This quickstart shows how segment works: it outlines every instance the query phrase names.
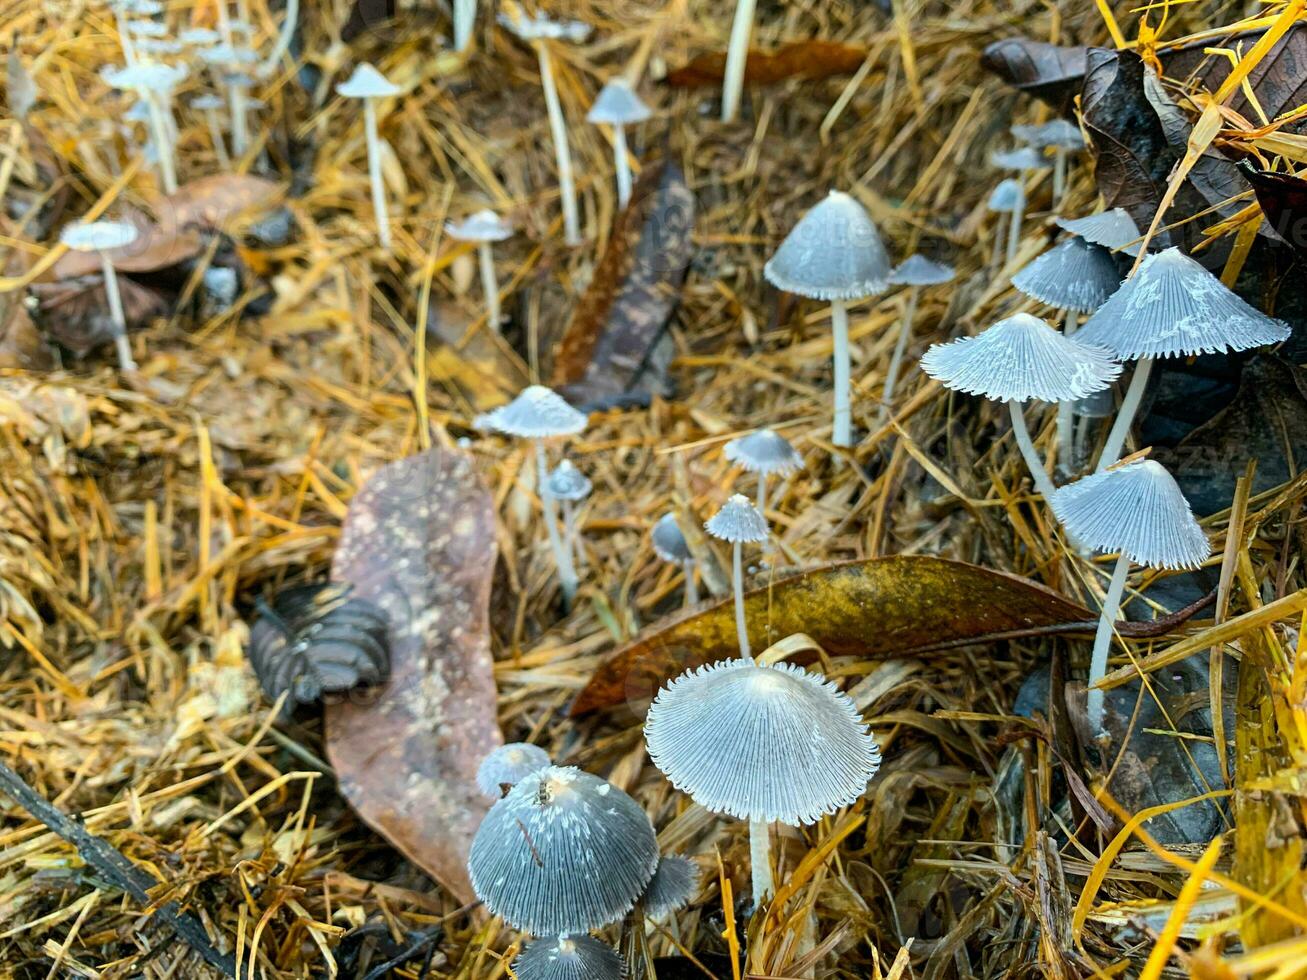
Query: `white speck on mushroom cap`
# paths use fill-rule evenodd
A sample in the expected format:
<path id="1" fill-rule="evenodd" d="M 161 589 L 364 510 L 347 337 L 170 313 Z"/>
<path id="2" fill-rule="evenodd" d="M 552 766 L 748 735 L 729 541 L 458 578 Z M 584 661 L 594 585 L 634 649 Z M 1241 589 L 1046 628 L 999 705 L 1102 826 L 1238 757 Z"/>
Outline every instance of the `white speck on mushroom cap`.
<path id="1" fill-rule="evenodd" d="M 641 901 L 645 914 L 654 920 L 661 919 L 688 904 L 698 891 L 702 874 L 696 861 L 677 855 L 663 855 Z"/>
<path id="2" fill-rule="evenodd" d="M 468 866 L 473 888 L 486 907 L 513 927 L 537 935 L 560 935 L 597 929 L 626 915 L 647 885 L 658 862 L 656 839 L 648 817 L 628 795 L 597 777 L 574 768 L 547 767 L 528 775 L 492 806 L 472 842 Z"/>
<path id="3" fill-rule="evenodd" d="M 786 475 L 803 467 L 803 459 L 790 442 L 772 430 L 763 428 L 728 441 L 723 448 L 723 455 L 730 461 L 739 465 L 749 472 Z"/>
<path id="4" fill-rule="evenodd" d="M 1006 178 L 995 186 L 987 201 L 988 211 L 1001 212 L 1011 211 L 1022 203 L 1024 199 L 1024 190 L 1021 182 L 1014 178 Z"/>
<path id="5" fill-rule="evenodd" d="M 1141 460 L 1091 475 L 1058 489 L 1050 500 L 1051 507 L 1070 535 L 1087 546 L 1104 553 L 1120 552 L 1128 556 L 1132 562 L 1154 568 L 1176 569 L 1197 567 L 1210 556 L 1211 547 L 1176 481 L 1162 465 L 1152 460 Z"/>
<path id="6" fill-rule="evenodd" d="M 978 335 L 932 346 L 921 359 L 921 369 L 948 388 L 1004 402 L 1034 400 L 1053 402 L 1075 400 L 1108 387 L 1123 369 L 1105 349 L 1083 343 L 1079 334 L 1072 339 L 1030 314 L 1020 313 L 996 323 Z"/>
<path id="7" fill-rule="evenodd" d="M 548 493 L 556 499 L 574 502 L 582 500 L 589 496 L 593 486 L 592 482 L 568 460 L 564 458 L 549 475 L 547 482 Z"/>
<path id="8" fill-rule="evenodd" d="M 606 83 L 600 91 L 587 115 L 587 121 L 593 124 L 624 125 L 633 124 L 647 120 L 652 114 L 650 109 L 638 96 L 631 85 L 624 78 L 616 78 Z"/>
<path id="9" fill-rule="evenodd" d="M 485 796 L 496 799 L 502 795 L 501 785 L 514 786 L 527 776 L 549 766 L 551 762 L 548 752 L 531 743 L 509 743 L 498 748 L 487 755 L 479 765 L 476 777 L 478 787 Z"/>
<path id="10" fill-rule="evenodd" d="M 576 410 L 555 392 L 545 386 L 531 385 L 520 393 L 512 402 L 478 418 L 478 422 L 496 431 L 509 435 L 527 438 L 544 438 L 577 434 L 586 428 L 588 416 Z"/>
<path id="11" fill-rule="evenodd" d="M 889 283 L 896 285 L 922 286 L 939 285 L 952 281 L 956 276 L 956 269 L 952 266 L 934 261 L 919 254 L 912 254 L 891 272 Z"/>
<path id="12" fill-rule="evenodd" d="M 1113 209 L 1075 219 L 1056 218 L 1056 223 L 1059 227 L 1088 241 L 1112 250 L 1119 250 L 1133 256 L 1138 254 L 1141 234 L 1135 222 L 1128 212 L 1121 208 Z"/>
<path id="13" fill-rule="evenodd" d="M 356 66 L 348 79 L 335 87 L 339 95 L 349 98 L 379 98 L 399 95 L 404 89 L 391 82 L 371 64 L 361 63 Z"/>
<path id="14" fill-rule="evenodd" d="M 1077 338 L 1106 348 L 1122 359 L 1161 358 L 1245 350 L 1286 340 L 1290 333 L 1290 326 L 1253 308 L 1195 260 L 1174 247 L 1145 257 L 1137 272 L 1080 328 Z"/>
<path id="15" fill-rule="evenodd" d="M 680 564 L 691 560 L 693 556 L 677 521 L 673 514 L 669 513 L 659 518 L 651 530 L 651 544 L 656 555 L 663 561 Z"/>
<path id="16" fill-rule="evenodd" d="M 129 223 L 110 221 L 97 221 L 65 225 L 60 233 L 60 241 L 70 249 L 84 252 L 108 250 L 124 247 L 136 240 L 139 234 L 138 229 Z"/>
<path id="17" fill-rule="evenodd" d="M 763 666 L 742 657 L 685 672 L 661 690 L 651 706 L 644 727 L 649 756 L 675 786 L 710 811 L 746 819 L 797 825 L 810 823 L 860 798 L 881 764 L 878 745 L 852 701 L 825 678 L 789 664 Z"/>
<path id="18" fill-rule="evenodd" d="M 1107 249 L 1076 236 L 1065 240 L 1038 256 L 1012 277 L 1012 284 L 1024 293 L 1041 302 L 1060 309 L 1086 313 L 1096 310 L 1121 286 L 1121 278 L 1115 261 Z"/>
<path id="19" fill-rule="evenodd" d="M 878 294 L 886 288 L 892 266 L 875 224 L 864 208 L 848 194 L 832 190 L 826 198 L 807 212 L 793 228 L 764 267 L 766 279 L 781 290 L 814 299 L 829 300 L 852 300 Z"/>
<path id="20" fill-rule="evenodd" d="M 512 969 L 518 980 L 621 980 L 624 974 L 624 963 L 619 953 L 599 940 L 585 935 L 533 939 L 513 961 Z"/>
<path id="21" fill-rule="evenodd" d="M 461 222 L 447 222 L 445 228 L 447 234 L 456 240 L 475 243 L 503 241 L 512 236 L 514 232 L 513 226 L 488 209 L 482 209 L 470 215 Z"/>
<path id="22" fill-rule="evenodd" d="M 714 537 L 733 543 L 743 543 L 765 541 L 769 535 L 766 520 L 747 497 L 735 493 L 716 514 L 705 523 L 706 530 Z"/>

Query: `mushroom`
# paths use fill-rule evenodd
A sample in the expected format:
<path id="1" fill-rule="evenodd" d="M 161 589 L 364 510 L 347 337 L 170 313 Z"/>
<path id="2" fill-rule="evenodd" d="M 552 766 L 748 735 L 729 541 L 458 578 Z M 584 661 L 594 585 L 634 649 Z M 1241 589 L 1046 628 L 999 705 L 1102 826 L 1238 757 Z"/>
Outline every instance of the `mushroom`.
<path id="1" fill-rule="evenodd" d="M 527 775 L 489 809 L 471 844 L 468 867 L 473 890 L 491 913 L 500 917 L 512 927 L 537 936 L 563 936 L 597 929 L 625 917 L 645 890 L 658 864 L 657 842 L 649 818 L 631 797 L 605 780 L 575 768 L 550 766 Z"/>
<path id="2" fill-rule="evenodd" d="M 513 227 L 488 209 L 481 209 L 460 222 L 446 222 L 446 233 L 455 240 L 477 244 L 482 287 L 487 308 L 488 325 L 497 332 L 501 329 L 501 314 L 498 283 L 494 264 L 493 243 L 505 240 L 513 235 Z"/>
<path id="3" fill-rule="evenodd" d="M 582 934 L 532 940 L 512 962 L 512 971 L 517 980 L 622 980 L 625 974 L 625 963 L 618 952 L 596 938 Z"/>
<path id="4" fill-rule="evenodd" d="M 548 537 L 563 589 L 565 607 L 570 607 L 573 596 L 568 590 L 563 570 L 571 564 L 570 554 L 564 547 L 557 525 L 557 506 L 548 488 L 549 472 L 544 439 L 578 434 L 585 428 L 588 420 L 586 415 L 574 409 L 558 393 L 539 385 L 531 385 L 520 393 L 512 402 L 489 413 L 480 420 L 488 427 L 511 436 L 533 439 L 535 446 L 537 480 Z"/>
<path id="5" fill-rule="evenodd" d="M 563 589 L 565 594 L 575 594 L 577 587 L 577 574 L 575 570 L 582 556 L 580 542 L 575 520 L 575 504 L 589 496 L 593 487 L 592 482 L 573 465 L 570 460 L 563 459 L 550 475 L 547 484 L 547 491 L 550 497 L 561 502 L 564 528 L 564 545 L 567 557 L 567 574 L 563 576 Z M 571 579 L 570 584 L 565 580 L 569 574 Z"/>
<path id="6" fill-rule="evenodd" d="M 1105 553 L 1119 552 L 1104 601 L 1095 637 L 1088 682 L 1087 710 L 1091 732 L 1101 732 L 1103 712 L 1103 691 L 1092 686 L 1106 675 L 1107 654 L 1131 562 L 1158 569 L 1191 569 L 1200 566 L 1210 555 L 1210 546 L 1173 476 L 1160 464 L 1151 460 L 1139 460 L 1094 474 L 1058 489 L 1049 502 L 1070 536 L 1090 549 Z"/>
<path id="7" fill-rule="evenodd" d="M 737 0 L 726 58 L 723 80 L 721 119 L 724 123 L 735 120 L 740 103 L 755 10 L 756 0 Z"/>
<path id="8" fill-rule="evenodd" d="M 554 39 L 564 39 L 577 43 L 584 40 L 590 34 L 590 26 L 578 21 L 555 22 L 544 16 L 530 17 L 519 12 L 516 17 L 501 13 L 499 20 L 504 26 L 534 49 L 538 58 L 541 81 L 554 146 L 559 177 L 559 188 L 564 220 L 565 242 L 570 247 L 581 243 L 579 215 L 566 122 L 562 110 L 553 74 L 552 57 L 549 42 Z"/>
<path id="9" fill-rule="evenodd" d="M 1039 125 L 1015 125 L 1011 127 L 1012 135 L 1038 149 L 1052 148 L 1054 152 L 1053 177 L 1053 199 L 1055 204 L 1061 201 L 1065 190 L 1068 153 L 1083 151 L 1086 145 L 1083 134 L 1076 125 L 1064 119 L 1058 118 Z"/>
<path id="10" fill-rule="evenodd" d="M 466 51 L 470 45 L 475 25 L 477 6 L 477 0 L 453 0 L 453 42 L 455 50 L 461 52 Z"/>
<path id="11" fill-rule="evenodd" d="M 687 905 L 697 892 L 700 886 L 701 872 L 697 863 L 691 859 L 677 855 L 663 855 L 641 900 L 644 914 L 653 920 L 659 920 Z"/>
<path id="12" fill-rule="evenodd" d="M 176 193 L 177 182 L 169 119 L 171 115 L 170 101 L 172 91 L 187 75 L 186 69 L 157 62 L 138 61 L 128 67 L 121 69 L 107 69 L 101 73 L 107 84 L 116 89 L 135 92 L 149 110 L 153 144 L 157 152 L 161 178 L 166 194 Z"/>
<path id="13" fill-rule="evenodd" d="M 1252 308 L 1199 263 L 1174 247 L 1146 256 L 1138 268 L 1081 328 L 1078 338 L 1111 351 L 1118 359 L 1138 362 L 1096 467 L 1100 472 L 1118 459 L 1143 395 L 1154 359 L 1245 350 L 1286 340 L 1290 332 L 1289 326 Z"/>
<path id="14" fill-rule="evenodd" d="M 957 273 L 952 266 L 930 260 L 918 253 L 909 257 L 892 271 L 888 281 L 892 285 L 908 285 L 906 305 L 899 324 L 895 345 L 887 372 L 878 419 L 878 425 L 884 424 L 891 410 L 897 379 L 911 334 L 919 293 L 922 287 L 945 284 L 953 280 Z"/>
<path id="15" fill-rule="evenodd" d="M 124 247 L 137 239 L 138 231 L 136 227 L 125 222 L 98 221 L 94 222 L 65 225 L 60 234 L 60 242 L 72 250 L 83 252 L 96 252 L 101 262 L 105 289 L 115 330 L 114 342 L 121 371 L 132 371 L 136 368 L 126 330 L 126 321 L 114 264 L 107 253 L 111 250 Z"/>
<path id="16" fill-rule="evenodd" d="M 184 44 L 199 47 L 205 47 L 220 43 L 221 35 L 216 31 L 209 28 L 199 27 L 191 27 L 181 31 L 177 38 Z"/>
<path id="17" fill-rule="evenodd" d="M 1000 266 L 1000 257 L 1004 233 L 1004 216 L 1010 222 L 1008 232 L 1008 262 L 1015 251 L 1014 240 L 1011 235 L 1011 226 L 1018 223 L 1020 215 L 1024 208 L 1024 188 L 1021 182 L 1015 178 L 1006 178 L 995 187 L 987 200 L 987 210 L 999 214 L 989 266 L 996 269 Z M 1019 241 L 1019 230 L 1016 237 Z"/>
<path id="18" fill-rule="evenodd" d="M 381 156 L 381 145 L 378 129 L 376 110 L 376 100 L 397 95 L 402 91 L 369 63 L 358 64 L 349 78 L 337 86 L 337 93 L 343 97 L 363 99 L 368 163 L 372 198 L 380 245 L 385 250 L 389 251 L 391 247 L 391 237 L 385 195 Z"/>
<path id="19" fill-rule="evenodd" d="M 875 224 L 862 206 L 848 194 L 832 190 L 826 199 L 808 211 L 793 228 L 764 267 L 764 275 L 776 288 L 806 297 L 830 301 L 833 338 L 833 376 L 834 401 L 832 442 L 838 447 L 852 446 L 850 361 L 847 302 L 881 293 L 888 284 L 891 266 Z"/>
<path id="20" fill-rule="evenodd" d="M 743 495 L 735 494 L 726 503 L 704 526 L 713 537 L 732 543 L 732 574 L 737 635 L 741 658 L 751 657 L 743 599 L 742 544 L 748 542 L 762 542 L 768 538 L 768 528 L 765 518 Z"/>
<path id="21" fill-rule="evenodd" d="M 723 454 L 727 460 L 739 465 L 747 472 L 758 474 L 757 511 L 765 518 L 767 507 L 767 480 L 770 475 L 786 476 L 802 468 L 803 458 L 788 440 L 769 428 L 763 428 L 728 441 L 723 448 Z"/>
<path id="22" fill-rule="evenodd" d="M 650 118 L 651 110 L 638 96 L 629 82 L 619 76 L 604 85 L 587 115 L 587 121 L 596 125 L 608 125 L 612 127 L 619 207 L 625 208 L 630 200 L 632 188 L 632 176 L 629 164 L 625 126 L 642 122 Z"/>
<path id="23" fill-rule="evenodd" d="M 1024 147 L 1014 150 L 997 152 L 991 155 L 991 164 L 1002 169 L 1020 171 L 1018 182 L 1021 192 L 1020 199 L 1012 209 L 1012 218 L 1008 229 L 1007 262 L 1013 262 L 1018 252 L 1025 205 L 1024 178 L 1026 173 L 1033 170 L 1048 169 L 1050 164 L 1047 158 L 1040 152 L 1030 147 Z"/>
<path id="24" fill-rule="evenodd" d="M 230 160 L 223 137 L 221 124 L 217 112 L 226 104 L 222 98 L 212 93 L 205 93 L 190 99 L 190 107 L 201 114 L 205 118 L 209 134 L 217 160 L 224 169 L 230 166 Z"/>
<path id="25" fill-rule="evenodd" d="M 1142 235 L 1130 214 L 1121 207 L 1073 219 L 1056 218 L 1056 223 L 1059 227 L 1088 241 L 1114 251 L 1120 251 L 1132 256 L 1137 256 L 1140 247 Z"/>
<path id="26" fill-rule="evenodd" d="M 880 748 L 852 701 L 825 678 L 790 664 L 762 665 L 745 656 L 687 671 L 663 688 L 652 703 L 644 726 L 649 757 L 674 785 L 708 810 L 748 820 L 755 908 L 773 891 L 768 830 L 770 823 L 806 825 L 859 799 L 880 766 Z"/>
<path id="27" fill-rule="evenodd" d="M 234 44 L 230 39 L 231 31 L 226 32 L 228 40 L 200 51 L 200 58 L 218 72 L 228 97 L 232 128 L 232 151 L 237 158 L 243 156 L 248 147 L 248 132 L 247 103 L 250 78 L 243 72 L 257 62 L 257 55 L 250 46 Z M 224 4 L 220 0 L 219 4 L 220 10 Z"/>
<path id="28" fill-rule="evenodd" d="M 1123 369 L 1106 350 L 1086 345 L 1078 338 L 1068 338 L 1038 318 L 1022 312 L 998 322 L 978 335 L 932 346 L 921 359 L 921 368 L 948 388 L 1007 403 L 1015 439 L 1039 492 L 1048 500 L 1055 489 L 1034 446 L 1024 418 L 1022 403 L 1030 399 L 1056 403 L 1080 398 L 1109 386 Z"/>
<path id="29" fill-rule="evenodd" d="M 503 795 L 504 787 L 512 787 L 531 774 L 551 765 L 551 759 L 543 749 L 531 743 L 517 742 L 500 746 L 487 755 L 479 765 L 476 776 L 477 785 L 483 794 L 496 800 Z"/>
<path id="30" fill-rule="evenodd" d="M 163 38 L 169 34 L 169 29 L 164 23 L 147 19 L 128 21 L 127 26 L 134 38 Z"/>
<path id="31" fill-rule="evenodd" d="M 685 581 L 685 601 L 687 605 L 692 606 L 698 603 L 697 583 L 694 575 L 694 559 L 685 538 L 675 517 L 671 512 L 663 515 L 654 525 L 651 531 L 651 544 L 656 555 L 663 561 L 679 565 L 683 570 Z"/>

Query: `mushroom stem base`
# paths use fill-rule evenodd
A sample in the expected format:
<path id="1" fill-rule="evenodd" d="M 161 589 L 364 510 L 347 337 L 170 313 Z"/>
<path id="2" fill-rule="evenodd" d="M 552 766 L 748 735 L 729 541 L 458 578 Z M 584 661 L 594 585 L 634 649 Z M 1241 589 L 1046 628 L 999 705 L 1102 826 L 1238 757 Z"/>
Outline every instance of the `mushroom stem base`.
<path id="1" fill-rule="evenodd" d="M 773 895 L 775 891 L 771 867 L 769 823 L 754 820 L 749 823 L 751 874 L 753 892 L 753 902 L 755 910 L 761 906 L 765 899 Z"/>

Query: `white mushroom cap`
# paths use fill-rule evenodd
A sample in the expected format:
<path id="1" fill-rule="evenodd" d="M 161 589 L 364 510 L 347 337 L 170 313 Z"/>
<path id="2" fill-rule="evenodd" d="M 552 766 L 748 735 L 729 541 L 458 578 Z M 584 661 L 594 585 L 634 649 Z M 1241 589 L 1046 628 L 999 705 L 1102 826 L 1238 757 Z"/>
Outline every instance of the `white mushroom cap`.
<path id="1" fill-rule="evenodd" d="M 183 30 L 177 38 L 185 44 L 198 46 L 216 44 L 221 40 L 221 36 L 217 31 L 202 27 L 193 27 Z"/>
<path id="2" fill-rule="evenodd" d="M 766 520 L 747 497 L 735 493 L 705 525 L 706 530 L 714 537 L 733 543 L 759 542 L 767 539 L 768 531 Z"/>
<path id="3" fill-rule="evenodd" d="M 530 774 L 492 806 L 472 841 L 468 865 L 473 890 L 491 913 L 499 916 L 514 928 L 543 937 L 590 931 L 622 918 L 631 909 L 653 875 L 658 859 L 656 837 L 647 815 L 626 793 L 600 778 L 573 768 L 549 767 Z"/>
<path id="4" fill-rule="evenodd" d="M 1006 178 L 995 186 L 987 201 L 987 207 L 989 211 L 1004 212 L 1010 211 L 1021 205 L 1024 199 L 1024 189 L 1020 181 L 1015 178 Z"/>
<path id="5" fill-rule="evenodd" d="M 1034 125 L 1021 124 L 1013 125 L 1010 130 L 1014 137 L 1036 148 L 1050 147 L 1067 150 L 1080 150 L 1086 146 L 1084 136 L 1077 126 L 1065 119 L 1057 118 L 1042 124 Z"/>
<path id="6" fill-rule="evenodd" d="M 1034 316 L 1020 312 L 989 327 L 979 335 L 932 346 L 921 359 L 921 369 L 948 388 L 1000 401 L 1071 401 L 1108 387 L 1123 369 L 1106 350 L 1082 343 L 1079 333 L 1071 339 Z"/>
<path id="7" fill-rule="evenodd" d="M 139 234 L 138 229 L 130 223 L 109 221 L 94 221 L 96 222 L 69 224 L 62 228 L 59 240 L 71 250 L 84 252 L 112 250 L 123 247 L 136 240 Z"/>
<path id="8" fill-rule="evenodd" d="M 808 211 L 793 228 L 764 267 L 764 276 L 779 289 L 814 299 L 829 300 L 850 300 L 877 294 L 886 288 L 891 270 L 891 264 L 874 222 L 863 207 L 848 194 L 832 190 L 827 198 Z"/>
<path id="9" fill-rule="evenodd" d="M 579 501 L 589 496 L 593 487 L 592 482 L 568 460 L 564 458 L 549 475 L 547 485 L 549 495 L 558 500 Z"/>
<path id="10" fill-rule="evenodd" d="M 377 98 L 395 96 L 401 93 L 402 89 L 388 80 L 383 74 L 370 64 L 361 62 L 354 69 L 350 77 L 345 81 L 337 85 L 336 90 L 339 95 L 349 98 Z"/>
<path id="11" fill-rule="evenodd" d="M 957 274 L 953 266 L 931 260 L 919 254 L 915 254 L 910 256 L 894 269 L 889 278 L 890 284 L 916 286 L 926 286 L 943 284 L 952 281 Z"/>
<path id="12" fill-rule="evenodd" d="M 1161 464 L 1151 460 L 1141 460 L 1097 473 L 1059 488 L 1050 499 L 1051 508 L 1073 538 L 1087 546 L 1104 553 L 1122 552 L 1133 562 L 1153 568 L 1177 569 L 1197 567 L 1210 556 L 1211 547 L 1175 480 Z"/>
<path id="13" fill-rule="evenodd" d="M 249 46 L 221 43 L 211 47 L 203 49 L 198 52 L 200 59 L 208 64 L 223 66 L 236 67 L 255 63 L 258 59 L 257 53 Z"/>
<path id="14" fill-rule="evenodd" d="M 654 552 L 661 560 L 672 563 L 681 564 L 691 561 L 693 557 L 688 547 L 686 540 L 674 515 L 669 513 L 662 516 L 654 525 L 651 531 L 651 542 Z"/>
<path id="15" fill-rule="evenodd" d="M 585 40 L 591 32 L 591 27 L 580 21 L 555 21 L 542 14 L 534 17 L 526 14 L 515 18 L 501 12 L 498 17 L 499 23 L 522 40 L 531 41 L 546 39 L 558 39 L 578 43 Z"/>
<path id="16" fill-rule="evenodd" d="M 1173 247 L 1146 257 L 1137 271 L 1081 328 L 1076 338 L 1105 347 L 1122 360 L 1149 357 L 1170 357 L 1243 350 L 1283 341 L 1291 334 L 1288 325 L 1266 315 L 1250 306 L 1195 260 Z"/>
<path id="17" fill-rule="evenodd" d="M 587 121 L 593 124 L 626 125 L 644 121 L 651 117 L 651 110 L 638 96 L 631 85 L 624 78 L 615 78 L 606 83 L 600 91 L 587 115 Z"/>
<path id="18" fill-rule="evenodd" d="M 140 16 L 152 16 L 162 13 L 165 5 L 159 0 L 121 0 L 113 5 L 123 12 Z"/>
<path id="19" fill-rule="evenodd" d="M 1012 277 L 1012 284 L 1024 293 L 1046 304 L 1060 309 L 1086 313 L 1096 310 L 1120 287 L 1121 279 L 1116 263 L 1108 250 L 1078 237 L 1070 237 L 1037 257 Z"/>
<path id="20" fill-rule="evenodd" d="M 644 729 L 650 757 L 674 785 L 708 810 L 750 820 L 797 825 L 810 823 L 860 798 L 880 766 L 880 748 L 851 700 L 826 679 L 790 664 L 763 666 L 741 657 L 686 672 L 660 691 L 650 708 Z"/>
<path id="21" fill-rule="evenodd" d="M 589 417 L 571 407 L 564 399 L 551 389 L 538 385 L 531 385 L 522 391 L 513 401 L 478 418 L 478 427 L 485 427 L 512 436 L 528 438 L 544 438 L 577 434 L 585 429 Z"/>
<path id="22" fill-rule="evenodd" d="M 723 454 L 727 460 L 739 465 L 749 472 L 786 475 L 803 467 L 803 458 L 788 440 L 767 427 L 733 439 L 724 445 Z"/>
<path id="23" fill-rule="evenodd" d="M 618 952 L 599 940 L 587 935 L 576 935 L 532 940 L 513 961 L 512 970 L 518 980 L 622 980 L 626 968 Z"/>
<path id="24" fill-rule="evenodd" d="M 198 111 L 206 111 L 223 109 L 226 105 L 226 100 L 216 94 L 210 93 L 205 93 L 196 96 L 189 101 L 190 107 Z"/>
<path id="25" fill-rule="evenodd" d="M 514 232 L 513 226 L 488 209 L 482 209 L 470 215 L 460 222 L 447 222 L 445 228 L 447 234 L 456 240 L 476 243 L 502 241 L 512 236 Z"/>
<path id="26" fill-rule="evenodd" d="M 127 23 L 128 29 L 135 35 L 145 38 L 162 38 L 169 34 L 168 26 L 161 22 L 149 20 L 134 20 Z"/>
<path id="27" fill-rule="evenodd" d="M 107 84 L 116 89 L 136 91 L 169 92 L 185 79 L 188 73 L 184 66 L 172 66 L 158 62 L 139 61 L 131 66 L 116 69 L 112 68 L 102 70 L 101 76 Z"/>
<path id="28" fill-rule="evenodd" d="M 502 795 L 502 785 L 514 786 L 527 776 L 551 765 L 551 760 L 547 752 L 535 744 L 518 742 L 502 745 L 487 755 L 479 765 L 476 777 L 478 787 L 486 796 L 497 799 Z"/>
<path id="29" fill-rule="evenodd" d="M 1056 223 L 1059 227 L 1088 241 L 1112 250 L 1118 250 L 1130 255 L 1137 255 L 1140 247 L 1141 232 L 1128 212 L 1120 207 L 1075 219 L 1056 218 Z"/>
<path id="30" fill-rule="evenodd" d="M 689 858 L 676 855 L 663 855 L 644 895 L 641 900 L 644 912 L 651 919 L 661 919 L 688 904 L 700 887 L 701 871 L 697 863 Z"/>
<path id="31" fill-rule="evenodd" d="M 1008 151 L 998 151 L 991 154 L 990 161 L 993 166 L 1010 170 L 1026 170 L 1047 169 L 1052 167 L 1053 161 L 1037 150 L 1031 147 L 1023 147 Z"/>

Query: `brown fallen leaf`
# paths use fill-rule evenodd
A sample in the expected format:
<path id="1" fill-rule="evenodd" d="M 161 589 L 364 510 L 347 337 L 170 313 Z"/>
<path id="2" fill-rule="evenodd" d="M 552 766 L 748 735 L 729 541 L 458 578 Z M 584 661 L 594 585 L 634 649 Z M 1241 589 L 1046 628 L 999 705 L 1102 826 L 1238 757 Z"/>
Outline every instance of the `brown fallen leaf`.
<path id="1" fill-rule="evenodd" d="M 28 287 L 28 293 L 36 302 L 31 311 L 37 326 L 61 345 L 78 355 L 83 355 L 101 346 L 112 342 L 116 332 L 111 316 L 102 275 L 89 274 L 53 282 L 36 282 Z M 161 294 L 126 277 L 119 277 L 118 284 L 129 334 L 167 312 L 167 304 Z"/>
<path id="2" fill-rule="evenodd" d="M 819 40 L 808 40 L 787 44 L 772 52 L 750 50 L 747 56 L 744 82 L 753 85 L 769 85 L 793 78 L 816 80 L 854 73 L 868 57 L 867 47 Z M 683 66 L 668 73 L 665 82 L 674 87 L 691 88 L 718 85 L 724 78 L 726 53 L 715 51 L 699 55 Z"/>
<path id="3" fill-rule="evenodd" d="M 482 756 L 503 742 L 496 722 L 496 695 L 488 636 L 488 601 L 496 551 L 492 500 L 465 453 L 434 449 L 389 465 L 374 475 L 351 501 L 333 563 L 333 579 L 353 586 L 352 595 L 382 608 L 390 619 L 391 674 L 385 685 L 353 691 L 326 708 L 327 754 L 338 775 L 340 790 L 363 819 L 407 857 L 465 902 L 473 899 L 465 862 L 472 837 L 489 804 L 475 786 L 475 771 Z"/>
<path id="4" fill-rule="evenodd" d="M 1256 197 L 1270 227 L 1276 236 L 1291 246 L 1302 256 L 1307 256 L 1307 180 L 1290 174 L 1260 170 L 1247 161 L 1242 161 L 1239 168 L 1253 187 Z"/>
<path id="5" fill-rule="evenodd" d="M 985 48 L 981 57 L 981 64 L 1010 85 L 1039 99 L 1063 114 L 1070 110 L 1075 96 L 1079 94 L 1086 72 L 1087 47 L 1081 46 L 1061 46 L 1024 37 L 1011 37 L 992 43 Z"/>

